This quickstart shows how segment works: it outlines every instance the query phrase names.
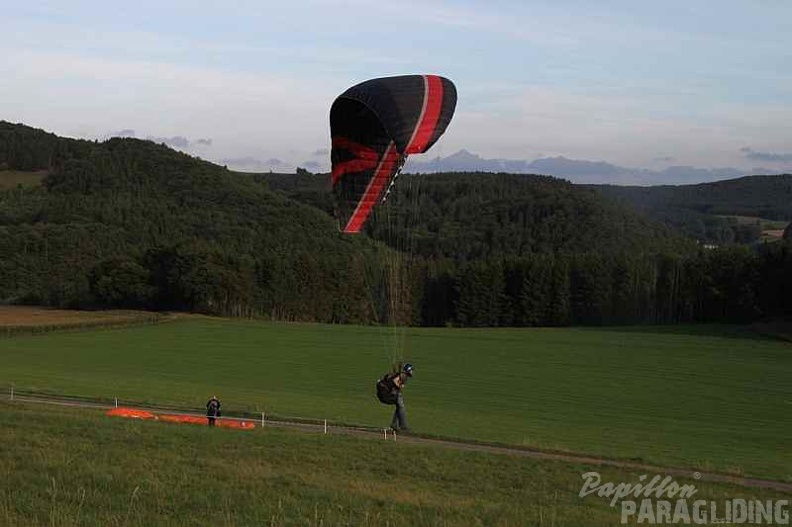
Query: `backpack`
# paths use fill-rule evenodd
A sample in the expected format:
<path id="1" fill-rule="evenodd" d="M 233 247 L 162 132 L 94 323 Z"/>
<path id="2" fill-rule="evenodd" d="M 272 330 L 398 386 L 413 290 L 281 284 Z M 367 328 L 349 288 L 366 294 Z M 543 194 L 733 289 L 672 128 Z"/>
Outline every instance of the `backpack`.
<path id="1" fill-rule="evenodd" d="M 398 396 L 398 391 L 393 381 L 393 379 L 395 374 L 390 373 L 385 375 L 376 382 L 376 394 L 381 403 L 389 405 L 393 405 L 397 404 Z"/>

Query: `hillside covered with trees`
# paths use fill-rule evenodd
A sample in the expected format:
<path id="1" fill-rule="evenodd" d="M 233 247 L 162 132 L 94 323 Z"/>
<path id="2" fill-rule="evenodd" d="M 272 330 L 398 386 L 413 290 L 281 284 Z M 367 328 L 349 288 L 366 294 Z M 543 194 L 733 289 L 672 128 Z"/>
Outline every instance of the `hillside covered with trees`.
<path id="1" fill-rule="evenodd" d="M 464 261 L 495 257 L 518 257 L 551 252 L 582 253 L 595 251 L 606 254 L 621 253 L 691 252 L 696 245 L 662 225 L 624 207 L 603 199 L 595 192 L 560 179 L 544 176 L 480 173 L 453 173 L 424 175 L 402 174 L 384 205 L 378 208 L 365 228 L 368 235 L 387 244 L 430 259 L 443 258 Z M 334 202 L 327 188 L 327 175 L 299 174 L 259 174 L 255 178 L 288 197 L 315 206 L 332 215 Z"/>
<path id="2" fill-rule="evenodd" d="M 245 315 L 256 314 L 291 320 L 364 321 L 369 319 L 369 292 L 358 276 L 361 266 L 376 266 L 382 248 L 366 239 L 340 237 L 331 219 L 322 212 L 269 191 L 249 179 L 235 177 L 225 169 L 147 141 L 119 138 L 100 143 L 60 139 L 22 127 L 18 137 L 5 125 L 5 164 L 17 169 L 14 145 L 31 148 L 24 140 L 33 135 L 38 164 L 24 167 L 51 169 L 39 188 L 16 188 L 0 193 L 0 301 L 72 307 L 137 307 Z M 55 157 L 37 152 L 66 152 Z"/>
<path id="3" fill-rule="evenodd" d="M 484 174 L 403 175 L 367 226 L 365 235 L 353 236 L 339 234 L 325 177 L 302 171 L 288 175 L 241 174 L 147 141 L 119 137 L 101 143 L 63 138 L 24 126 L 0 122 L 0 179 L 9 171 L 46 171 L 40 185 L 0 189 L 0 302 L 72 307 L 138 307 L 291 320 L 349 323 L 399 322 L 417 325 L 514 326 L 740 320 L 789 314 L 788 297 L 792 290 L 792 252 L 787 241 L 754 249 L 740 246 L 708 252 L 663 226 L 595 192 L 551 177 Z M 402 301 L 397 309 L 386 309 L 396 296 Z"/>
<path id="4" fill-rule="evenodd" d="M 627 205 L 676 231 L 705 243 L 712 244 L 753 243 L 759 241 L 762 231 L 761 219 L 783 223 L 792 222 L 792 174 L 769 176 L 752 176 L 710 183 L 691 185 L 645 187 L 601 185 L 592 185 L 588 187 L 623 204 Z"/>

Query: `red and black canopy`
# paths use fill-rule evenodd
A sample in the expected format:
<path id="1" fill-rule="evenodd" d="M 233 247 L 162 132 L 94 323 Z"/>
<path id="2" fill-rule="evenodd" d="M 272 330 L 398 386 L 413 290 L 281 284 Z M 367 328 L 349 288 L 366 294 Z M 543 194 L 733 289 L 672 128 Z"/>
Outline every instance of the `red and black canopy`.
<path id="1" fill-rule="evenodd" d="M 427 151 L 444 132 L 454 113 L 457 97 L 455 85 L 449 80 L 435 75 L 408 75 L 369 80 L 349 88 L 334 101 L 330 113 L 330 121 L 332 144 L 332 184 L 338 207 L 338 215 L 345 233 L 355 233 L 360 231 L 374 206 L 380 201 L 407 155 Z"/>

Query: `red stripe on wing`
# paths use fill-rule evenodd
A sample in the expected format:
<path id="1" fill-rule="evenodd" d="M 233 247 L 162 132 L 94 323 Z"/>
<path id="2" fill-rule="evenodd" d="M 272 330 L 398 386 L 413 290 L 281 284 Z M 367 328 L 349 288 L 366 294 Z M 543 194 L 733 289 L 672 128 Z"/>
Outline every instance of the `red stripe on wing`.
<path id="1" fill-rule="evenodd" d="M 395 143 L 391 142 L 381 160 L 374 175 L 368 185 L 356 208 L 343 231 L 345 233 L 358 233 L 362 228 L 371 211 L 380 198 L 391 176 L 396 170 L 399 155 L 396 149 Z"/>
<path id="2" fill-rule="evenodd" d="M 442 80 L 439 76 L 433 75 L 424 75 L 425 83 L 424 103 L 422 112 L 417 125 L 410 142 L 407 147 L 405 153 L 407 154 L 420 153 L 425 150 L 435 131 L 441 113 L 444 92 Z"/>
<path id="3" fill-rule="evenodd" d="M 347 150 L 356 158 L 334 165 L 332 171 L 332 184 L 335 185 L 342 176 L 348 173 L 362 172 L 376 167 L 379 161 L 379 156 L 376 150 L 365 145 L 352 141 L 347 138 L 338 136 L 332 138 L 332 146 L 334 149 Z"/>

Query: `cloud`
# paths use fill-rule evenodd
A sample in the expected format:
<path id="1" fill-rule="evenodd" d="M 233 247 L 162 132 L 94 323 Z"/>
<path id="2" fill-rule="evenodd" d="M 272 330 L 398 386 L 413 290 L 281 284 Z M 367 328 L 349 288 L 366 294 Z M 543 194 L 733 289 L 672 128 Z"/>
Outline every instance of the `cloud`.
<path id="1" fill-rule="evenodd" d="M 732 167 L 705 169 L 688 166 L 673 166 L 660 171 L 620 166 L 601 161 L 593 161 L 566 158 L 561 156 L 541 158 L 531 161 L 516 159 L 488 159 L 465 150 L 461 150 L 452 155 L 423 162 L 413 159 L 408 160 L 405 173 L 455 172 L 499 172 L 549 175 L 566 179 L 576 184 L 596 184 L 611 183 L 629 185 L 687 184 L 714 181 L 739 177 L 747 174 L 744 170 Z"/>
<path id="2" fill-rule="evenodd" d="M 294 165 L 288 162 L 278 158 L 270 158 L 265 160 L 252 156 L 244 156 L 240 157 L 233 157 L 218 159 L 217 163 L 227 166 L 230 168 L 243 171 L 261 171 L 284 170 L 294 170 Z"/>
<path id="3" fill-rule="evenodd" d="M 743 152 L 747 159 L 758 161 L 786 163 L 792 162 L 792 153 L 778 153 L 758 152 L 748 147 L 744 147 L 739 151 Z"/>
<path id="4" fill-rule="evenodd" d="M 264 165 L 263 161 L 257 158 L 250 156 L 244 156 L 246 157 L 231 158 L 227 158 L 219 159 L 218 162 L 223 165 L 227 165 L 237 167 L 260 167 Z"/>
<path id="5" fill-rule="evenodd" d="M 523 79 L 514 70 L 487 63 L 491 75 L 479 75 L 442 54 L 429 63 L 419 61 L 359 68 L 359 54 L 378 62 L 382 50 L 346 48 L 343 41 L 326 46 L 332 39 L 321 41 L 321 63 L 325 54 L 338 56 L 311 70 L 311 83 L 301 71 L 265 65 L 246 71 L 250 57 L 274 57 L 277 64 L 298 64 L 289 58 L 317 53 L 310 43 L 299 42 L 280 50 L 270 41 L 226 41 L 162 34 L 159 41 L 147 33 L 86 30 L 54 49 L 12 39 L 0 47 L 15 75 L 0 86 L 0 113 L 7 119 L 25 122 L 66 136 L 100 137 L 119 123 L 130 128 L 156 134 L 162 142 L 201 147 L 202 157 L 238 159 L 252 153 L 264 169 L 270 155 L 293 163 L 302 159 L 328 160 L 327 149 L 310 150 L 310 145 L 327 145 L 327 111 L 335 97 L 356 79 L 426 66 L 429 72 L 448 58 L 447 74 L 459 84 L 460 100 L 453 123 L 429 155 L 443 157 L 466 146 L 494 159 L 524 159 L 526 155 L 611 160 L 627 166 L 644 166 L 659 153 L 674 155 L 673 164 L 703 166 L 771 164 L 748 156 L 740 147 L 753 144 L 775 152 L 787 151 L 792 108 L 783 96 L 767 97 L 762 105 L 730 103 L 731 98 L 714 96 L 701 103 L 695 98 L 704 90 L 694 83 L 667 88 L 672 80 L 652 77 L 620 80 L 617 70 L 609 71 L 607 82 L 598 82 L 591 70 L 580 78 L 593 83 L 590 90 L 569 86 L 585 56 L 569 61 L 560 60 L 561 54 L 550 57 L 561 69 Z M 451 26 L 500 29 L 504 15 L 478 13 L 479 9 L 451 9 L 445 1 L 420 11 L 423 21 Z M 207 61 L 178 62 L 194 44 L 203 56 L 234 59 L 231 63 Z M 81 49 L 84 43 L 112 40 L 103 53 Z M 413 15 L 411 10 L 389 4 L 383 8 Z M 308 145 L 304 152 L 291 153 L 295 145 Z M 269 8 L 258 7 L 262 21 Z M 520 30 L 533 35 L 533 28 L 520 26 Z M 331 5 L 325 0 L 315 0 L 319 5 Z M 539 63 L 533 71 L 545 71 Z M 406 0 L 411 7 L 419 0 Z M 351 0 L 363 6 L 366 0 Z"/>
<path id="6" fill-rule="evenodd" d="M 289 164 L 282 160 L 278 158 L 271 158 L 267 160 L 266 159 L 265 164 L 272 167 L 282 167 L 289 166 Z"/>
<path id="7" fill-rule="evenodd" d="M 315 171 L 319 170 L 323 167 L 322 166 L 319 162 L 315 161 L 305 161 L 300 165 L 304 168 L 309 169 Z"/>
<path id="8" fill-rule="evenodd" d="M 136 133 L 134 129 L 124 129 L 119 131 L 108 134 L 108 137 L 119 137 L 134 138 L 136 137 Z"/>
<path id="9" fill-rule="evenodd" d="M 326 141 L 326 113 L 333 99 L 343 88 L 330 82 L 320 83 L 319 93 L 316 83 L 306 83 L 299 76 L 271 74 L 178 64 L 126 57 L 116 58 L 81 55 L 69 50 L 58 52 L 35 51 L 4 47 L 0 43 L 0 50 L 9 60 L 9 68 L 21 73 L 8 83 L 0 83 L 0 113 L 7 119 L 34 124 L 64 136 L 103 137 L 118 121 L 136 132 L 136 137 L 145 138 L 148 132 L 152 139 L 180 148 L 195 146 L 207 147 L 210 136 L 217 157 L 243 157 L 265 143 L 275 156 L 296 144 L 323 145 Z M 261 121 L 264 115 L 279 126 L 270 126 Z M 41 105 L 26 104 L 33 99 L 49 102 Z M 166 123 L 173 123 L 181 127 L 174 129 Z M 64 100 L 75 101 L 66 106 Z M 187 129 L 180 123 L 190 123 Z"/>
<path id="10" fill-rule="evenodd" d="M 313 156 L 320 157 L 328 156 L 330 151 L 326 148 L 321 148 L 316 150 L 312 153 Z"/>
<path id="11" fill-rule="evenodd" d="M 184 150 L 197 147 L 211 147 L 213 143 L 212 138 L 201 138 L 193 140 L 181 135 L 166 137 L 147 135 L 146 140 L 165 144 L 173 148 Z M 135 129 L 123 129 L 118 131 L 112 132 L 104 136 L 102 140 L 113 138 L 136 138 L 137 134 Z"/>
<path id="12" fill-rule="evenodd" d="M 738 150 L 747 144 L 767 144 L 769 136 L 775 145 L 783 144 L 789 133 L 792 110 L 774 101 L 761 105 L 738 105 L 715 100 L 688 111 L 683 97 L 671 95 L 671 102 L 666 101 L 664 90 L 637 93 L 626 90 L 597 89 L 587 92 L 540 86 L 511 87 L 505 84 L 492 87 L 497 96 L 485 97 L 488 86 L 467 97 L 477 97 L 478 105 L 459 105 L 451 125 L 438 144 L 445 152 L 435 147 L 429 153 L 442 155 L 463 148 L 473 148 L 483 156 L 514 159 L 525 158 L 526 153 L 541 152 L 545 155 L 589 159 L 610 159 L 627 166 L 651 167 L 650 161 L 660 152 L 674 157 L 674 164 L 697 166 L 735 166 L 746 170 L 753 164 Z"/>
<path id="13" fill-rule="evenodd" d="M 147 140 L 149 140 L 158 143 L 163 143 L 169 146 L 185 149 L 189 147 L 189 140 L 182 136 L 165 137 L 147 136 Z"/>
<path id="14" fill-rule="evenodd" d="M 162 137 L 152 136 L 147 136 L 146 139 L 157 143 L 163 143 L 174 148 L 185 149 L 198 146 L 212 146 L 212 138 L 191 140 L 183 136 Z"/>

